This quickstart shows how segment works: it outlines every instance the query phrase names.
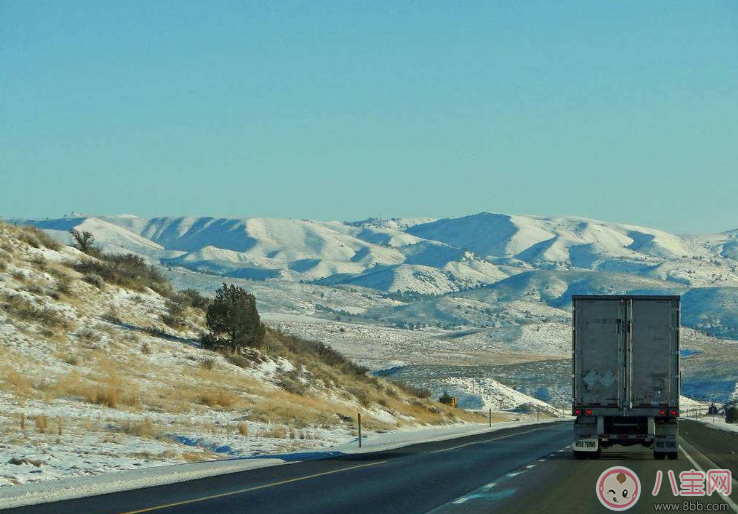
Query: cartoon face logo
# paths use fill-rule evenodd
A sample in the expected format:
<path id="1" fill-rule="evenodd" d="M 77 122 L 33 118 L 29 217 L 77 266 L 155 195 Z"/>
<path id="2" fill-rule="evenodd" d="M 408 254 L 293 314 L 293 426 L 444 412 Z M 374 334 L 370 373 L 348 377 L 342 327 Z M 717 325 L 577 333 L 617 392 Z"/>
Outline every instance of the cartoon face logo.
<path id="1" fill-rule="evenodd" d="M 601 503 L 610 510 L 617 511 L 627 510 L 637 503 L 641 490 L 640 482 L 636 474 L 630 469 L 620 466 L 616 466 L 605 470 L 600 476 L 597 482 L 597 496 Z"/>

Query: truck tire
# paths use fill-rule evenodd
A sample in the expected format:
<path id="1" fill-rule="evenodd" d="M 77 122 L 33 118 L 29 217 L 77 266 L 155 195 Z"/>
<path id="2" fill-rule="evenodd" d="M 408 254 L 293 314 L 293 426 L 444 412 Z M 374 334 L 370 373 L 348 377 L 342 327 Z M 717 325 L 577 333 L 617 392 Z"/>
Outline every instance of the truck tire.
<path id="1" fill-rule="evenodd" d="M 653 455 L 655 460 L 664 460 L 666 456 L 666 453 L 662 452 L 654 452 Z"/>
<path id="2" fill-rule="evenodd" d="M 678 460 L 679 456 L 678 452 L 668 452 L 668 459 L 671 460 Z"/>

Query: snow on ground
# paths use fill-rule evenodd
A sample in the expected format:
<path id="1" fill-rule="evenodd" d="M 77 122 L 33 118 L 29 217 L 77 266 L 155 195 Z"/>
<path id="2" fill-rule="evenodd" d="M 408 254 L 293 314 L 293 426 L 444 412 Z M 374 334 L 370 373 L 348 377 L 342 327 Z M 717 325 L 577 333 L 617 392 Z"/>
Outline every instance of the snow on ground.
<path id="1" fill-rule="evenodd" d="M 738 433 L 738 424 L 732 423 L 727 423 L 722 415 L 716 415 L 715 417 L 709 416 L 693 418 L 699 422 L 705 424 L 711 427 L 730 432 Z"/>
<path id="2" fill-rule="evenodd" d="M 268 457 L 239 457 L 226 460 L 174 465 L 165 465 L 161 462 L 151 466 L 136 459 L 134 466 L 121 472 L 73 476 L 61 475 L 58 481 L 29 481 L 11 488 L 0 488 L 0 509 L 16 507 L 122 491 L 148 486 L 172 483 L 303 460 L 329 457 L 338 454 L 358 454 L 395 449 L 418 443 L 440 441 L 478 434 L 489 433 L 508 428 L 534 425 L 554 421 L 565 421 L 569 418 L 546 419 L 538 421 L 529 416 L 521 415 L 514 421 L 499 421 L 495 416 L 491 427 L 486 424 L 469 423 L 429 428 L 406 428 L 384 433 L 370 433 L 363 436 L 361 449 L 356 437 L 343 443 L 332 446 L 278 453 Z"/>
<path id="3" fill-rule="evenodd" d="M 418 365 L 422 364 L 471 365 L 497 364 L 509 361 L 512 356 L 522 360 L 569 357 L 571 343 L 570 326 L 561 323 L 533 324 L 463 331 L 452 331 L 430 327 L 414 330 L 410 330 L 366 323 L 350 323 L 325 320 L 316 320 L 269 314 L 264 318 L 271 326 L 283 332 L 311 340 L 320 340 L 373 370 L 379 370 L 394 366 L 400 363 Z"/>
<path id="4" fill-rule="evenodd" d="M 10 457 L 0 461 L 0 487 L 63 478 L 82 476 L 177 463 L 289 452 L 344 443 L 352 439 L 352 431 L 341 425 L 330 428 L 312 427 L 276 435 L 271 424 L 249 421 L 247 436 L 238 432 L 239 416 L 230 412 L 209 410 L 198 414 L 188 413 L 129 412 L 60 399 L 50 402 L 28 401 L 23 408 L 14 404 L 10 394 L 0 394 L 0 404 L 3 408 L 0 419 L 7 430 L 0 432 L 0 447 L 4 456 Z M 34 420 L 41 415 L 46 416 L 48 427 L 42 433 Z M 25 417 L 25 430 L 21 429 L 21 412 Z"/>
<path id="5" fill-rule="evenodd" d="M 444 386 L 448 387 L 449 394 L 454 395 L 458 394 L 460 407 L 485 410 L 491 409 L 497 411 L 510 409 L 528 413 L 545 412 L 554 415 L 563 415 L 561 411 L 542 401 L 531 397 L 506 386 L 491 378 L 465 378 L 451 377 L 444 381 Z"/>

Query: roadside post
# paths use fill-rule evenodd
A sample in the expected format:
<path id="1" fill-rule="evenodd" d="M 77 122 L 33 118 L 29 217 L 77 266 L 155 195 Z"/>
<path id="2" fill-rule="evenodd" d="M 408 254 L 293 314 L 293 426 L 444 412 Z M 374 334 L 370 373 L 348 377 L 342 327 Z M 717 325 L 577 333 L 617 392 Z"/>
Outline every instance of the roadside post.
<path id="1" fill-rule="evenodd" d="M 489 412 L 489 426 L 491 429 L 492 425 L 492 410 L 490 407 Z"/>
<path id="2" fill-rule="evenodd" d="M 358 436 L 359 446 L 361 449 L 362 445 L 362 438 L 361 419 L 361 413 L 358 413 Z"/>

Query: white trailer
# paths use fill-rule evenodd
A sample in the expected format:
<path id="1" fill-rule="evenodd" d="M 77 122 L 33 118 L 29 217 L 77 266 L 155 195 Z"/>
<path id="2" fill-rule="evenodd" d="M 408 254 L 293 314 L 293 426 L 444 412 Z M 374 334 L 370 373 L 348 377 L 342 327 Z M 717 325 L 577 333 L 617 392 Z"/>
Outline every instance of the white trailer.
<path id="1" fill-rule="evenodd" d="M 573 447 L 576 458 L 598 458 L 602 449 L 614 445 L 642 445 L 653 450 L 655 458 L 678 459 L 678 427 L 680 384 L 679 354 L 680 300 L 679 296 L 624 295 L 612 296 L 574 295 L 573 299 L 573 399 L 572 414 L 576 416 L 574 427 L 576 437 Z"/>

